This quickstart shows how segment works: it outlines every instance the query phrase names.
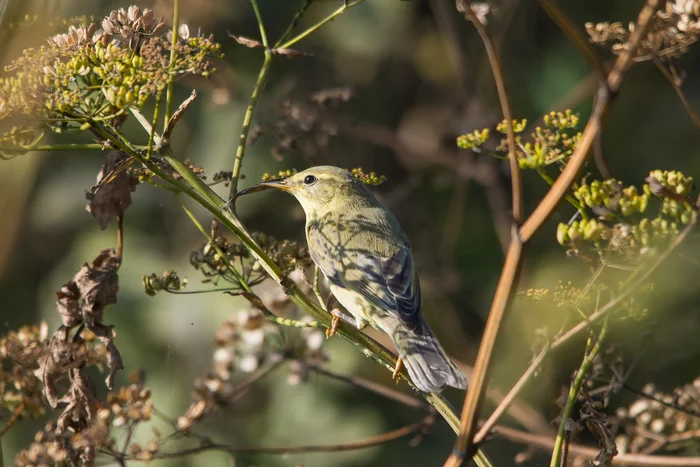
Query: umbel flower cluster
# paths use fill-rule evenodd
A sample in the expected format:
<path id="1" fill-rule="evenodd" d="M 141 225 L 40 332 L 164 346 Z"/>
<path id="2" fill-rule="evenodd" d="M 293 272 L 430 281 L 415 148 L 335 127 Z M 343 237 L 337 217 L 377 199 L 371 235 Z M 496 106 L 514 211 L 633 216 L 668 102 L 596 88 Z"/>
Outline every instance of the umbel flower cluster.
<path id="1" fill-rule="evenodd" d="M 581 137 L 581 133 L 576 130 L 580 119 L 568 109 L 564 112 L 551 112 L 543 117 L 544 126 L 537 126 L 526 138 L 521 135 L 527 128 L 527 119 L 515 120 L 511 123 L 516 134 L 516 155 L 521 169 L 529 169 L 540 170 L 551 165 L 564 166 L 573 152 Z M 457 138 L 458 147 L 480 153 L 484 151 L 491 134 L 490 129 L 486 128 L 462 135 Z M 495 153 L 487 153 L 500 157 L 506 157 L 508 150 L 506 137 L 506 121 L 498 123 L 496 130 L 503 136 L 499 140 Z"/>
<path id="2" fill-rule="evenodd" d="M 207 76 L 214 71 L 210 58 L 221 57 L 220 46 L 210 37 L 190 37 L 186 24 L 180 28 L 175 50 L 177 59 L 171 64 L 171 33 L 165 30 L 163 21 L 156 19 L 152 10 L 132 6 L 125 10 L 113 11 L 98 24 L 70 25 L 68 32 L 53 36 L 44 47 L 26 49 L 22 56 L 6 67 L 6 75 L 0 78 L 0 124 L 9 117 L 14 118 L 0 127 L 0 145 L 16 147 L 18 153 L 40 140 L 47 131 L 64 132 L 68 130 L 83 131 L 91 128 L 91 122 L 100 121 L 117 122 L 128 106 L 142 107 L 150 97 L 160 95 L 172 79 L 188 74 Z"/>
<path id="3" fill-rule="evenodd" d="M 653 255 L 678 235 L 684 226 L 689 224 L 696 209 L 694 203 L 689 196 L 694 188 L 693 179 L 680 172 L 655 170 L 650 173 L 641 189 L 613 178 L 588 181 L 589 176 L 573 185 L 566 199 L 579 212 L 570 223 L 559 223 L 556 235 L 558 243 L 568 248 L 568 252 L 581 258 L 590 264 L 612 259 L 639 262 Z M 525 138 L 521 135 L 527 128 L 527 120 L 514 120 L 512 124 L 516 142 L 516 154 L 520 168 L 533 170 L 551 185 L 554 181 L 552 173 L 563 169 L 574 152 L 581 138 L 581 133 L 576 130 L 580 119 L 569 110 L 562 112 L 550 112 L 542 117 L 543 126 L 538 126 Z M 488 128 L 462 135 L 457 138 L 457 144 L 460 148 L 501 158 L 507 158 L 506 121 L 497 124 L 496 129 L 502 136 L 494 150 L 488 150 L 490 132 Z"/>
<path id="4" fill-rule="evenodd" d="M 367 173 L 360 167 L 347 169 L 353 176 L 365 185 L 376 186 L 384 183 L 387 179 L 387 177 L 383 175 L 378 175 L 374 172 Z M 282 180 L 291 176 L 298 172 L 294 169 L 281 170 L 276 174 L 265 173 L 262 178 L 262 182 L 278 180 Z"/>
<path id="5" fill-rule="evenodd" d="M 678 235 L 683 227 L 690 222 L 695 209 L 694 205 L 689 196 L 693 187 L 693 179 L 677 171 L 664 171 L 656 170 L 651 172 L 641 190 L 633 186 L 627 186 L 615 179 L 599 181 L 583 182 L 574 187 L 573 195 L 582 205 L 591 210 L 595 217 L 586 216 L 569 224 L 561 222 L 557 229 L 557 239 L 560 244 L 569 248 L 572 253 L 588 258 L 588 252 L 594 251 L 603 259 L 609 259 L 614 256 L 632 261 L 639 261 L 654 254 L 663 246 Z"/>

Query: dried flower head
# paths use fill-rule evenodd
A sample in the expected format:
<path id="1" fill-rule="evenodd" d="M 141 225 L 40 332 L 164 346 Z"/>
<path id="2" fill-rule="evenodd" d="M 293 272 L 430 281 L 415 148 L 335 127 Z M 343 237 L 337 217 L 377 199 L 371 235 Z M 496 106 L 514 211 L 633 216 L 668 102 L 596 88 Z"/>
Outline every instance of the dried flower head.
<path id="1" fill-rule="evenodd" d="M 669 0 L 663 9 L 659 10 L 651 22 L 649 31 L 636 50 L 635 60 L 640 61 L 656 58 L 667 61 L 679 57 L 688 51 L 689 47 L 698 40 L 700 32 L 700 3 L 696 0 Z M 600 23 L 587 23 L 585 26 L 592 42 L 599 45 L 610 47 L 613 53 L 619 54 L 625 49 L 631 33 L 634 28 L 634 22 L 626 26 L 619 22 L 602 22 Z"/>
<path id="2" fill-rule="evenodd" d="M 142 278 L 146 294 L 150 296 L 155 296 L 159 291 L 176 292 L 184 290 L 187 284 L 187 278 L 180 279 L 175 271 L 167 271 L 159 276 L 153 273 L 149 276 L 144 275 Z"/>
<path id="3" fill-rule="evenodd" d="M 6 68 L 8 73 L 0 78 L 0 121 L 13 117 L 29 117 L 34 125 L 22 128 L 22 137 L 18 141 L 18 151 L 25 150 L 31 136 L 34 143 L 47 131 L 63 132 L 69 130 L 86 131 L 96 121 L 115 121 L 125 115 L 124 109 L 131 106 L 140 107 L 151 97 L 161 93 L 172 78 L 188 74 L 207 76 L 214 71 L 210 59 L 221 56 L 219 45 L 212 38 L 194 37 L 184 34 L 175 45 L 177 60 L 170 66 L 171 43 L 160 33 L 164 22 L 155 19 L 153 11 L 132 6 L 126 10 L 122 9 L 114 11 L 102 21 L 102 30 L 96 32 L 96 24 L 92 22 L 82 25 L 69 25 L 67 33 L 53 36 L 47 46 L 27 50 Z M 11 141 L 19 136 L 9 128 L 0 127 L 0 138 Z"/>

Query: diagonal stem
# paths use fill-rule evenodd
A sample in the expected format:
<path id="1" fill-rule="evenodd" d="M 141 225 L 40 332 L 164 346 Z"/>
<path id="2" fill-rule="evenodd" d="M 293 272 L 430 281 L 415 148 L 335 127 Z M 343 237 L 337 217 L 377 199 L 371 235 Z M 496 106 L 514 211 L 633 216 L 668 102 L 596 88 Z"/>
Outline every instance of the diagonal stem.
<path id="1" fill-rule="evenodd" d="M 257 22 L 260 30 L 261 40 L 265 49 L 269 48 L 267 35 L 259 8 L 258 1 L 256 0 L 251 0 L 252 7 L 253 7 Z"/>
<path id="2" fill-rule="evenodd" d="M 291 39 L 275 48 L 285 49 L 289 48 L 310 35 L 317 30 L 343 13 L 348 9 L 363 3 L 366 0 L 357 0 L 353 2 L 345 4 L 337 9 L 328 16 Z"/>
<path id="3" fill-rule="evenodd" d="M 171 116 L 174 82 L 174 77 L 172 74 L 172 70 L 177 56 L 176 52 L 176 48 L 179 38 L 179 0 L 173 0 L 173 23 L 169 67 L 170 77 L 167 85 L 166 94 L 164 129 Z M 159 99 L 157 103 L 161 103 Z"/>
<path id="4" fill-rule="evenodd" d="M 229 193 L 229 199 L 233 199 L 238 189 L 238 184 L 249 133 L 254 112 L 263 87 L 266 81 L 271 64 L 273 55 L 269 50 L 266 50 L 264 61 L 259 74 L 256 84 L 245 113 L 239 143 L 237 149 L 233 168 L 232 172 L 232 176 Z"/>

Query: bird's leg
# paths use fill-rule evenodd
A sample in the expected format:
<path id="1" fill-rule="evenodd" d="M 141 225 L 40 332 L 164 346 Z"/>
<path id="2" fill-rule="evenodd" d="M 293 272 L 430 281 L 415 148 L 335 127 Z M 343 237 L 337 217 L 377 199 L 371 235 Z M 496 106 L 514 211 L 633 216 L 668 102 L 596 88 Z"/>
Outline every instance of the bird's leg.
<path id="1" fill-rule="evenodd" d="M 358 320 L 344 313 L 338 308 L 334 308 L 329 311 L 332 316 L 331 326 L 326 330 L 326 337 L 327 339 L 331 337 L 336 334 L 340 321 L 344 321 L 360 330 L 361 330 L 368 324 L 363 320 Z"/>
<path id="2" fill-rule="evenodd" d="M 396 361 L 395 368 L 392 375 L 392 379 L 396 380 L 397 384 L 400 380 L 400 373 L 403 367 L 403 361 L 401 357 L 399 356 Z"/>

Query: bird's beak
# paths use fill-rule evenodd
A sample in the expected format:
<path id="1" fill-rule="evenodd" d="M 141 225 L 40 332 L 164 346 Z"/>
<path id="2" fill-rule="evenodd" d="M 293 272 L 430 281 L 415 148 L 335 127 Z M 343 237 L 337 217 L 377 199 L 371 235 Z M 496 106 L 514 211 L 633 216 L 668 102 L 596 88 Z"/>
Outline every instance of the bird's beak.
<path id="1" fill-rule="evenodd" d="M 284 180 L 272 180 L 274 181 L 263 182 L 252 186 L 236 193 L 234 200 L 241 196 L 266 190 L 271 188 L 275 188 L 285 190 L 289 187 Z"/>

